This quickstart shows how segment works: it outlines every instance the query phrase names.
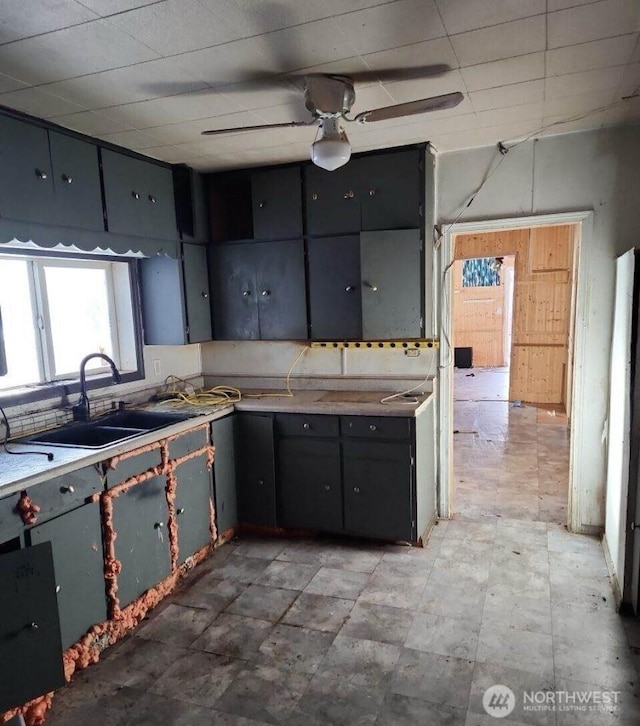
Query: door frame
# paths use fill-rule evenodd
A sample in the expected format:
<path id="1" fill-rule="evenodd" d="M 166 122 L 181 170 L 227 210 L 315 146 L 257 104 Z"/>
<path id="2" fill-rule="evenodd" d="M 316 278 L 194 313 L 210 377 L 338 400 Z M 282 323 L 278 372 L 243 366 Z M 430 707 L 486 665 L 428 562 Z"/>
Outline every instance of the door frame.
<path id="1" fill-rule="evenodd" d="M 568 512 L 568 526 L 571 531 L 580 531 L 581 523 L 579 518 L 582 474 L 582 463 L 578 455 L 583 437 L 583 422 L 574 412 L 583 408 L 587 393 L 584 381 L 584 373 L 587 332 L 586 327 L 586 270 L 581 258 L 581 250 L 585 243 L 588 250 L 593 234 L 593 211 L 588 210 L 553 214 L 479 220 L 450 224 L 445 228 L 439 250 L 439 264 L 433 265 L 438 275 L 434 280 L 434 290 L 440 291 L 439 301 L 440 317 L 440 382 L 438 398 L 439 410 L 439 449 L 438 516 L 447 520 L 451 515 L 453 476 L 453 349 L 450 343 L 452 336 L 452 288 L 450 271 L 453 263 L 454 240 L 457 235 L 566 224 L 578 224 L 580 231 L 575 247 L 575 278 L 573 284 L 576 296 L 573 343 L 574 363 L 570 417 L 571 422 Z"/>

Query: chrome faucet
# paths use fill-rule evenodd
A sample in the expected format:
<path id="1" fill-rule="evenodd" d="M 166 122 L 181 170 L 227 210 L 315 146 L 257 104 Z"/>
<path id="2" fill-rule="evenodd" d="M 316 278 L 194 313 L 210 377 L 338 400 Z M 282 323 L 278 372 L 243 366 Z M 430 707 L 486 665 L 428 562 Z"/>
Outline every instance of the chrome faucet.
<path id="1" fill-rule="evenodd" d="M 111 369 L 113 379 L 115 383 L 120 383 L 121 377 L 113 360 L 107 355 L 100 353 L 92 353 L 83 358 L 80 365 L 80 397 L 77 405 L 73 407 L 73 416 L 76 421 L 90 421 L 90 408 L 86 390 L 86 374 L 85 370 L 87 362 L 94 358 L 100 358 L 106 361 L 109 365 Z"/>

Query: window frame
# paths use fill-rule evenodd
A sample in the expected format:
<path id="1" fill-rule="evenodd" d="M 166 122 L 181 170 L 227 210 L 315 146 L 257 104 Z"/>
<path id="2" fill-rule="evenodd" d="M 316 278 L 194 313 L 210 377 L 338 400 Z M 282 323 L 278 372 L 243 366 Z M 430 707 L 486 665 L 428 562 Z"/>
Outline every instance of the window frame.
<path id="1" fill-rule="evenodd" d="M 128 280 L 131 300 L 133 331 L 133 346 L 135 350 L 135 369 L 121 374 L 121 383 L 145 379 L 143 347 L 144 349 L 139 267 L 139 260 L 108 255 L 73 255 L 53 251 L 0 249 L 0 256 L 27 258 L 37 264 L 30 266 L 30 290 L 32 301 L 43 308 L 33 306 L 34 315 L 47 306 L 41 294 L 46 288 L 44 268 L 49 261 L 53 266 L 70 267 L 101 267 L 114 262 L 125 263 L 128 268 Z M 19 405 L 59 397 L 64 398 L 80 391 L 79 372 L 55 375 L 52 340 L 50 331 L 44 331 L 35 318 L 34 325 L 38 343 L 39 367 L 48 380 L 17 387 L 0 390 L 0 405 L 6 406 Z M 109 366 L 104 366 L 87 372 L 87 389 L 92 390 L 113 384 Z M 115 286 L 112 274 L 107 276 L 109 295 L 109 314 L 117 321 L 118 304 L 115 298 Z M 43 287 L 39 291 L 37 278 L 40 273 Z M 119 337 L 113 331 L 112 337 Z"/>

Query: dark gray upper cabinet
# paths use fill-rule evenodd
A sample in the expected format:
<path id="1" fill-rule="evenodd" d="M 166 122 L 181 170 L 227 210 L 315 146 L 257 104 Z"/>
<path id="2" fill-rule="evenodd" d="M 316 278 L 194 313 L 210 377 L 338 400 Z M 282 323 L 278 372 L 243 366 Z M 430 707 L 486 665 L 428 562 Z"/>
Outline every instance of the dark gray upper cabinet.
<path id="1" fill-rule="evenodd" d="M 55 195 L 55 222 L 63 226 L 71 226 L 100 231 L 104 231 L 104 221 L 97 146 L 57 132 L 49 131 L 49 137 Z"/>
<path id="2" fill-rule="evenodd" d="M 62 642 L 62 647 L 66 649 L 78 641 L 92 625 L 107 620 L 102 535 L 99 502 L 86 505 L 32 528 L 29 533 L 32 546 L 49 540 L 52 546 Z"/>
<path id="3" fill-rule="evenodd" d="M 0 116 L 0 215 L 6 218 L 100 231 L 104 230 L 104 223 L 97 147 L 90 143 L 56 132 L 4 116 Z"/>
<path id="4" fill-rule="evenodd" d="M 300 168 L 296 166 L 253 171 L 251 175 L 251 184 L 253 219 L 253 237 L 257 239 L 283 239 L 302 236 L 302 212 Z"/>
<path id="5" fill-rule="evenodd" d="M 133 235 L 151 238 L 176 240 L 177 232 L 172 171 L 167 168 L 109 150 L 102 149 L 103 176 L 108 230 L 115 233 Z"/>
<path id="6" fill-rule="evenodd" d="M 181 240 L 202 244 L 206 244 L 209 240 L 207 202 L 203 176 L 186 166 L 176 166 L 173 170 L 173 178 L 176 209 L 176 221 Z"/>
<path id="7" fill-rule="evenodd" d="M 210 282 L 213 298 L 214 331 L 216 339 L 307 339 L 305 274 L 303 244 L 301 240 L 249 244 L 224 245 L 215 247 L 211 250 Z"/>
<path id="8" fill-rule="evenodd" d="M 308 243 L 308 262 L 311 339 L 359 339 L 362 335 L 361 281 L 360 266 L 360 239 L 358 235 L 352 236 L 310 239 Z"/>
<path id="9" fill-rule="evenodd" d="M 50 542 L 10 552 L 0 555 L 0 610 L 0 713 L 61 687 L 65 683 L 55 587 L 54 568 Z"/>
<path id="10" fill-rule="evenodd" d="M 330 172 L 313 165 L 305 166 L 305 203 L 307 222 L 307 233 L 311 235 L 323 235 L 357 233 L 361 228 L 359 178 L 359 159 L 352 159 L 347 165 Z"/>
<path id="11" fill-rule="evenodd" d="M 273 418 L 269 415 L 243 413 L 236 417 L 237 486 L 238 490 L 238 518 L 241 523 L 272 527 L 276 526 L 275 464 Z"/>
<path id="12" fill-rule="evenodd" d="M 182 259 L 178 260 L 162 255 L 140 260 L 141 293 L 145 343 L 149 345 L 194 343 L 211 340 L 211 319 L 206 247 L 194 244 L 182 244 Z"/>
<path id="13" fill-rule="evenodd" d="M 176 518 L 178 527 L 178 564 L 182 564 L 187 558 L 211 542 L 210 521 L 211 474 L 207 466 L 207 456 L 199 456 L 180 464 L 176 469 L 177 485 L 175 503 Z"/>
<path id="14" fill-rule="evenodd" d="M 367 232 L 360 234 L 360 251 L 362 287 L 363 339 L 414 338 L 422 336 L 421 313 L 422 246 L 420 229 Z"/>
<path id="15" fill-rule="evenodd" d="M 365 156 L 358 158 L 360 183 L 361 217 L 361 230 L 377 230 L 420 227 L 424 193 L 422 179 L 423 175 L 421 161 L 424 151 L 418 149 Z"/>

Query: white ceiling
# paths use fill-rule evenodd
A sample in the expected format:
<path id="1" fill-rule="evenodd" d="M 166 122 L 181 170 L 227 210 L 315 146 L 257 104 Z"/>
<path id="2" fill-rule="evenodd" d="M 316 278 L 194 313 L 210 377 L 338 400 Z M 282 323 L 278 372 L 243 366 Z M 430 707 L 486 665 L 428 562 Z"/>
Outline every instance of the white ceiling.
<path id="1" fill-rule="evenodd" d="M 229 136 L 201 137 L 200 130 L 308 119 L 300 95 L 289 83 L 260 89 L 242 83 L 250 74 L 302 71 L 349 73 L 358 70 L 446 63 L 452 70 L 437 78 L 358 86 L 354 112 L 460 90 L 466 98 L 456 109 L 366 125 L 347 125 L 347 131 L 356 152 L 429 140 L 442 152 L 522 138 L 558 121 L 573 119 L 535 134 L 554 133 L 640 121 L 640 99 L 619 100 L 635 93 L 640 85 L 640 0 L 308 0 L 0 0 L 0 103 L 169 162 L 184 162 L 203 171 L 307 159 L 314 128 L 270 130 Z"/>

